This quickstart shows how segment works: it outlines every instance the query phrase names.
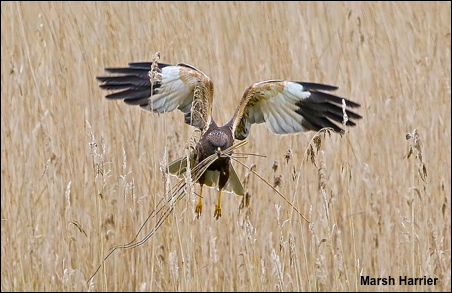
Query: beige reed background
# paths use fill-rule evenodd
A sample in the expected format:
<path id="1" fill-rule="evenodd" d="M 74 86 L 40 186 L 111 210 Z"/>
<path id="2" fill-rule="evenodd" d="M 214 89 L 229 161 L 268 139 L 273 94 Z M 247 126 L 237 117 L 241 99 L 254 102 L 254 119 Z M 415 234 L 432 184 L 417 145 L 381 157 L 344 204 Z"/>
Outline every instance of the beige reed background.
<path id="1" fill-rule="evenodd" d="M 167 2 L 1 2 L 1 291 L 388 291 L 451 291 L 451 95 L 451 2 Z M 240 210 L 241 197 L 230 194 L 223 196 L 223 215 L 217 222 L 213 217 L 216 192 L 206 188 L 203 215 L 197 220 L 194 214 L 196 195 L 190 193 L 178 202 L 173 213 L 152 238 L 139 248 L 115 251 L 91 282 L 87 281 L 111 246 L 129 242 L 175 179 L 168 180 L 159 169 L 168 161 L 183 155 L 194 129 L 184 124 L 180 111 L 158 116 L 118 102 L 106 100 L 95 79 L 106 66 L 123 66 L 132 61 L 149 61 L 157 50 L 161 52 L 161 62 L 192 64 L 213 78 L 215 87 L 214 116 L 218 123 L 228 122 L 245 88 L 255 82 L 272 79 L 318 82 L 340 86 L 337 94 L 361 103 L 362 120 L 342 136 L 335 134 L 323 136 L 321 148 L 308 155 L 315 132 L 276 137 L 263 125 L 253 126 L 247 145 L 240 151 L 267 156 L 242 158 L 242 163 L 251 166 L 271 185 L 280 180 L 279 191 L 312 222 L 308 225 L 275 191 L 240 164 L 234 164 L 250 195 L 249 205 Z M 361 286 L 360 276 L 396 278 L 396 285 Z M 438 278 L 437 285 L 398 285 L 399 277 Z M 138 238 L 150 231 L 156 219 L 152 219 Z"/>

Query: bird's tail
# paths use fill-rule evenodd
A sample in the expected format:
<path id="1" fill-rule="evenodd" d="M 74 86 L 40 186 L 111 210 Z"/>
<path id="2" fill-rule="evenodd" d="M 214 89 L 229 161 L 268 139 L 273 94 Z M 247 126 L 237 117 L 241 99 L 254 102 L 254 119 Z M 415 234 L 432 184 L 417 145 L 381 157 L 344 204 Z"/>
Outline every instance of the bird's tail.
<path id="1" fill-rule="evenodd" d="M 245 192 L 242 184 L 234 168 L 231 163 L 229 173 L 229 177 L 223 190 L 232 193 L 243 196 Z M 184 175 L 187 170 L 187 157 L 185 156 L 177 159 L 169 163 L 167 167 L 167 172 L 180 178 Z M 204 184 L 210 187 L 214 188 L 218 188 L 219 177 L 220 173 L 219 171 L 205 170 L 205 179 Z M 190 154 L 188 158 L 190 162 L 190 166 L 194 166 L 194 155 Z"/>

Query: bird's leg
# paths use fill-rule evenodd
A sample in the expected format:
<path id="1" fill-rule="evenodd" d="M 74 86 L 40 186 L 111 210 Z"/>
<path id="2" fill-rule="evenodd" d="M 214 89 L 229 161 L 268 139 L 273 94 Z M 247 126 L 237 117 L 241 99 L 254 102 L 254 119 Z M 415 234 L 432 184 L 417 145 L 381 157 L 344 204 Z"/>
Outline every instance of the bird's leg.
<path id="1" fill-rule="evenodd" d="M 221 196 L 222 190 L 225 186 L 228 180 L 229 176 L 229 166 L 227 163 L 225 167 L 224 165 L 222 169 L 220 172 L 220 174 L 218 184 L 218 196 L 217 203 L 215 208 L 214 217 L 218 220 L 221 216 Z"/>
<path id="2" fill-rule="evenodd" d="M 203 185 L 200 185 L 200 192 L 197 204 L 195 208 L 195 213 L 198 219 L 202 212 L 202 189 Z"/>
<path id="3" fill-rule="evenodd" d="M 215 208 L 214 217 L 218 220 L 221 216 L 221 192 L 222 192 L 220 188 L 218 191 L 218 200 Z"/>

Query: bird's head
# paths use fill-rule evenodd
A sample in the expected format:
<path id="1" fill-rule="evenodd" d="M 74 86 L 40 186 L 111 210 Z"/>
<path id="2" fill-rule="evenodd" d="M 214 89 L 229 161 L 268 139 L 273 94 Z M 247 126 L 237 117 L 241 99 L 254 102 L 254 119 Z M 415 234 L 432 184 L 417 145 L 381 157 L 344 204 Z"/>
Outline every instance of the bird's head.
<path id="1" fill-rule="evenodd" d="M 217 154 L 218 158 L 219 157 L 221 156 L 221 152 L 228 148 L 229 146 L 227 139 L 222 139 L 218 137 L 213 138 L 215 139 L 207 139 L 207 149 L 205 149 L 206 152 L 210 154 Z"/>
<path id="2" fill-rule="evenodd" d="M 203 138 L 202 138 L 200 142 L 202 145 L 203 150 L 206 155 L 217 154 L 219 158 L 221 156 L 221 152 L 225 150 L 232 145 L 232 142 L 230 138 L 224 131 L 218 130 L 214 130 L 209 133 Z"/>

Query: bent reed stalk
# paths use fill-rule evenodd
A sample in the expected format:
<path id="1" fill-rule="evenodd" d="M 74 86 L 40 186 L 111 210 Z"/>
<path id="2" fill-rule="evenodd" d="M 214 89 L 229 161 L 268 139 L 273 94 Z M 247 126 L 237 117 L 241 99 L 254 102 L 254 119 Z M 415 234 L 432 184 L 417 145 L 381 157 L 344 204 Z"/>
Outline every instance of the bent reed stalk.
<path id="1" fill-rule="evenodd" d="M 149 215 L 141 226 L 133 239 L 129 243 L 112 247 L 110 252 L 106 255 L 91 277 L 87 281 L 88 284 L 95 276 L 105 262 L 116 249 L 123 249 L 134 248 L 142 245 L 153 236 L 165 221 L 174 209 L 176 203 L 184 197 L 186 193 L 187 180 L 181 178 L 171 189 L 170 196 L 165 202 L 165 198 L 163 198 L 157 203 L 156 207 Z M 218 158 L 218 154 L 212 154 L 199 163 L 190 170 L 188 181 L 193 183 L 197 181 L 212 163 Z M 141 232 L 150 219 L 155 217 L 158 216 L 158 219 L 154 227 L 144 238 L 137 242 L 135 242 Z M 236 160 L 233 156 L 233 151 L 247 144 L 247 141 L 240 141 L 240 142 L 223 151 L 221 151 L 220 156 L 226 156 Z"/>

